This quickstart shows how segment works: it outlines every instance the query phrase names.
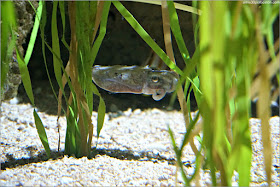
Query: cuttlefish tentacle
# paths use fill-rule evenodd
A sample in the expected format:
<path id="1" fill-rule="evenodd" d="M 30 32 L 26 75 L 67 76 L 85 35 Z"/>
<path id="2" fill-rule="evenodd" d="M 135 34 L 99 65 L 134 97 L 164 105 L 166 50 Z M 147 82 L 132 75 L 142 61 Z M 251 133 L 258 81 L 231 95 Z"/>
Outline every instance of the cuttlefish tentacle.
<path id="1" fill-rule="evenodd" d="M 153 99 L 157 101 L 161 100 L 166 94 L 166 92 L 162 92 L 162 90 L 156 90 L 152 96 Z"/>

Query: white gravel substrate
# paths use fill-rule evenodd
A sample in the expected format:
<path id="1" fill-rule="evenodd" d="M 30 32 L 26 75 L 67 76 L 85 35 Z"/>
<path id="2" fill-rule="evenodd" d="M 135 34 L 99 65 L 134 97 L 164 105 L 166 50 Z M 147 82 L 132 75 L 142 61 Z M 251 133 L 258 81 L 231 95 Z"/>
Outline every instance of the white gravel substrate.
<path id="1" fill-rule="evenodd" d="M 59 157 L 60 153 L 57 152 L 58 142 L 58 136 L 56 120 L 56 116 L 52 116 L 44 113 L 38 112 L 45 126 L 51 149 L 55 152 L 52 154 L 57 155 L 55 159 L 46 160 L 46 156 L 43 154 L 44 150 L 37 133 L 33 119 L 33 108 L 28 104 L 20 104 L 3 102 L 1 108 L 1 155 L 0 157 L 1 165 L 6 168 L 0 173 L 0 186 L 12 186 L 16 185 L 31 186 L 37 185 L 48 186 L 67 185 L 74 186 L 122 186 L 126 185 L 139 186 L 147 185 L 162 186 L 175 186 L 175 181 L 176 167 L 173 165 L 175 156 L 172 149 L 167 128 L 168 124 L 175 133 L 176 141 L 179 145 L 185 131 L 182 114 L 176 110 L 168 112 L 155 109 L 142 111 L 138 109 L 134 111 L 129 110 L 124 112 L 121 116 L 113 118 L 112 115 L 106 114 L 105 123 L 100 136 L 97 149 L 100 154 L 96 155 L 92 160 L 85 157 L 78 159 L 71 157 L 64 156 Z M 251 174 L 251 186 L 258 186 L 267 185 L 264 170 L 261 139 L 260 124 L 260 119 L 251 119 L 250 121 L 252 134 L 251 138 L 253 143 L 252 147 L 253 151 Z M 273 149 L 273 159 L 272 172 L 273 186 L 280 186 L 280 176 L 279 169 L 280 165 L 279 157 L 280 149 L 279 145 L 280 139 L 279 134 L 279 117 L 274 117 L 270 119 L 271 130 L 271 137 Z M 194 171 L 194 163 L 195 157 L 189 145 L 184 149 L 184 157 L 183 159 L 187 173 L 192 174 Z M 200 170 L 200 181 L 199 185 L 203 186 L 207 185 L 211 185 L 210 174 L 209 170 Z M 64 117 L 60 119 L 61 126 L 60 131 L 61 139 L 61 143 L 60 147 L 64 148 L 64 143 L 66 124 Z M 234 185 L 238 185 L 238 176 L 236 172 L 232 179 Z M 97 114 L 93 112 L 92 119 L 96 130 L 96 120 Z M 178 185 L 183 185 L 182 179 L 178 173 Z M 94 131 L 93 145 L 96 145 L 96 132 Z M 194 143 L 198 146 L 198 141 Z"/>

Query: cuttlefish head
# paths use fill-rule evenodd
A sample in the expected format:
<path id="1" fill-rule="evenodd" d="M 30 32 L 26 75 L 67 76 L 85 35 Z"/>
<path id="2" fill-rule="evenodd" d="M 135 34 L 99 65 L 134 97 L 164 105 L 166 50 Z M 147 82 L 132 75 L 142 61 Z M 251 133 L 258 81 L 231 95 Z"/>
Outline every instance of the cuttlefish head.
<path id="1" fill-rule="evenodd" d="M 177 83 L 178 83 L 178 76 L 175 72 L 162 70 L 152 70 L 154 71 L 149 71 L 146 78 L 145 83 L 142 90 L 142 93 L 147 94 L 152 94 L 153 99 L 159 101 L 157 100 L 161 100 L 164 97 L 166 93 L 170 93 L 174 91 L 175 91 Z"/>

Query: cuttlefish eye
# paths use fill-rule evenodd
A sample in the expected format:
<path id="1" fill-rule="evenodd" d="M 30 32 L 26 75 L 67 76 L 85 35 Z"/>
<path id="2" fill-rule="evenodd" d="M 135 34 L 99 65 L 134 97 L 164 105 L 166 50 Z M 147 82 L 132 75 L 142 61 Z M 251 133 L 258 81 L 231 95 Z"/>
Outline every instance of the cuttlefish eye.
<path id="1" fill-rule="evenodd" d="M 159 77 L 155 76 L 154 76 L 151 78 L 153 80 L 151 81 L 155 83 L 159 82 Z"/>

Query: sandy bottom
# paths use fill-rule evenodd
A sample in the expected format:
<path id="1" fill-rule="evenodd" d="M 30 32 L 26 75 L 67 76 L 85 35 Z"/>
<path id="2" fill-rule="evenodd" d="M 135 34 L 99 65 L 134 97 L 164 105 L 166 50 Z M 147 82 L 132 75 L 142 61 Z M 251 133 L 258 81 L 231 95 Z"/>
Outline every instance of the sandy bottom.
<path id="1" fill-rule="evenodd" d="M 63 152 L 58 151 L 58 135 L 55 115 L 50 115 L 43 112 L 38 112 L 41 118 L 45 127 L 52 152 L 53 159 L 47 160 L 44 150 L 37 133 L 32 115 L 33 109 L 31 105 L 27 104 L 14 104 L 11 102 L 3 102 L 1 108 L 1 154 L 0 158 L 1 164 L 0 186 L 13 186 L 17 185 L 30 186 L 38 185 L 47 186 L 72 185 L 99 186 L 122 186 L 126 185 L 141 186 L 145 185 L 162 186 L 168 186 L 183 185 L 183 181 L 179 172 L 177 176 L 177 185 L 175 182 L 176 177 L 175 156 L 170 142 L 170 138 L 168 132 L 168 125 L 174 131 L 177 142 L 179 146 L 185 131 L 182 114 L 177 111 L 164 111 L 157 109 L 151 109 L 143 110 L 137 109 L 133 111 L 129 109 L 116 115 L 106 114 L 105 123 L 97 143 L 96 136 L 96 132 L 94 130 L 93 146 L 97 144 L 95 155 L 91 160 L 85 157 L 78 159 L 71 157 L 63 156 Z M 253 152 L 251 172 L 251 185 L 256 186 L 267 185 L 264 170 L 260 126 L 260 120 L 251 118 L 250 121 L 252 136 L 251 135 Z M 272 171 L 273 186 L 280 186 L 280 172 L 279 156 L 280 150 L 279 144 L 280 140 L 279 134 L 279 117 L 272 117 L 270 120 L 272 147 L 273 145 L 273 163 L 271 167 Z M 194 172 L 195 164 L 194 165 L 195 157 L 189 145 L 184 150 L 183 162 L 185 166 L 186 173 L 190 175 Z M 192 183 L 192 185 L 211 186 L 210 171 L 200 169 L 200 179 L 198 184 Z M 60 130 L 61 142 L 60 146 L 63 150 L 65 137 L 66 123 L 65 118 L 61 117 L 60 122 L 61 126 Z M 233 185 L 238 185 L 238 174 L 236 172 L 232 178 Z M 96 131 L 96 120 L 97 114 L 93 111 L 92 118 Z M 197 140 L 194 144 L 198 145 Z"/>

